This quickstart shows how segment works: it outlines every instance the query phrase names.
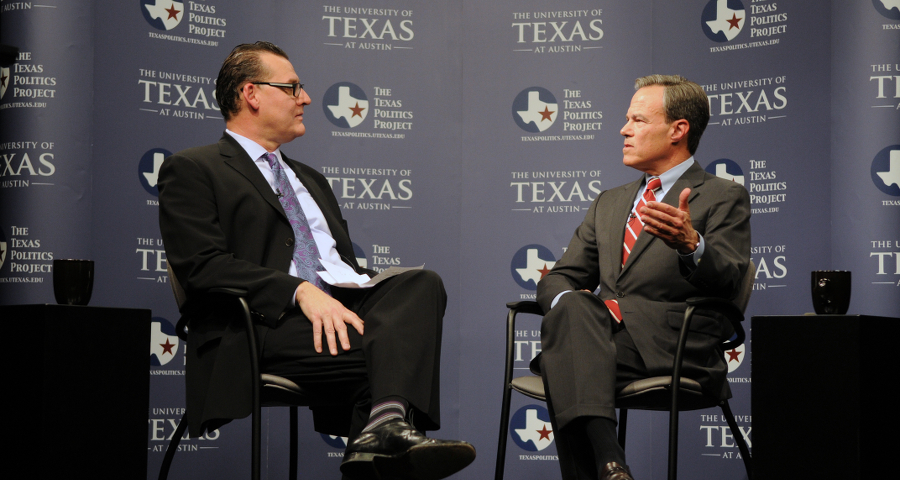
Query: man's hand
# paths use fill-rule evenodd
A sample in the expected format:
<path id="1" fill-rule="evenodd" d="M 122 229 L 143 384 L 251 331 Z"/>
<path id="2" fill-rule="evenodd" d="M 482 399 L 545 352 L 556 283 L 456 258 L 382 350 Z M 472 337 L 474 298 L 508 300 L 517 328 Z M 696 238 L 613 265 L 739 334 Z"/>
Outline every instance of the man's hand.
<path id="1" fill-rule="evenodd" d="M 339 302 L 309 282 L 304 282 L 298 287 L 296 295 L 297 304 L 313 325 L 314 345 L 317 353 L 322 353 L 322 334 L 324 330 L 330 354 L 335 357 L 338 353 L 335 333 L 343 350 L 348 351 L 351 347 L 347 333 L 347 324 L 352 325 L 361 336 L 364 330 L 364 322 L 354 313 L 346 308 Z"/>
<path id="2" fill-rule="evenodd" d="M 699 235 L 692 227 L 688 202 L 688 198 L 691 190 L 686 187 L 679 196 L 679 205 L 677 209 L 667 204 L 655 201 L 649 202 L 641 210 L 641 219 L 644 223 L 643 231 L 647 232 L 663 240 L 666 245 L 677 250 L 684 255 L 694 252 L 699 241 Z"/>

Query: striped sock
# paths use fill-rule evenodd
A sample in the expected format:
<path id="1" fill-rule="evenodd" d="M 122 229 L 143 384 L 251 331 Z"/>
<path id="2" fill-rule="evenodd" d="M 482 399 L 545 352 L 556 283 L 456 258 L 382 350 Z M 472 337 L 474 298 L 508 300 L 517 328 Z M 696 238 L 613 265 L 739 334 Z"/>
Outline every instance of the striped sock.
<path id="1" fill-rule="evenodd" d="M 385 397 L 375 404 L 371 411 L 368 423 L 362 432 L 369 431 L 393 419 L 405 420 L 408 404 L 402 397 Z"/>

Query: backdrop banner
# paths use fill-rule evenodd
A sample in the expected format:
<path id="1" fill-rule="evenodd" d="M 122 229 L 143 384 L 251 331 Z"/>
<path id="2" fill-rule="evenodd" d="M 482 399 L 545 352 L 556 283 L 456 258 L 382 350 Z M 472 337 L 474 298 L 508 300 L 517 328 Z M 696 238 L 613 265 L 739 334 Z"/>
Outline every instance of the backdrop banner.
<path id="1" fill-rule="evenodd" d="M 0 1 L 0 43 L 19 47 L 18 58 L 0 76 L 0 304 L 52 303 L 52 259 L 93 258 L 97 272 L 91 305 L 153 309 L 152 340 L 149 347 L 148 478 L 155 478 L 167 445 L 184 411 L 185 346 L 174 333 L 179 316 L 169 284 L 165 250 L 159 231 L 157 177 L 161 161 L 178 150 L 216 142 L 226 127 L 214 95 L 217 69 L 235 44 L 270 40 L 286 50 L 312 102 L 305 110 L 306 135 L 282 147 L 285 153 L 326 175 L 347 219 L 359 262 L 374 270 L 423 264 L 441 275 L 449 295 L 442 354 L 442 428 L 431 436 L 470 440 L 479 452 L 475 464 L 453 478 L 492 478 L 495 465 L 504 361 L 506 302 L 535 299 L 536 283 L 558 261 L 591 202 L 604 190 L 636 180 L 640 173 L 623 165 L 621 129 L 637 77 L 653 73 L 680 74 L 700 84 L 709 95 L 712 117 L 695 158 L 708 172 L 744 185 L 752 200 L 752 258 L 758 269 L 746 320 L 747 344 L 725 354 L 740 433 L 732 431 L 716 409 L 681 414 L 679 469 L 713 478 L 746 478 L 734 436 L 753 438 L 750 402 L 753 315 L 811 313 L 810 270 L 837 269 L 854 272 L 850 313 L 900 317 L 900 52 L 900 2 L 896 0 L 797 2 L 765 0 L 614 1 L 610 0 L 504 1 L 330 0 L 326 2 L 205 0 L 107 2 L 47 0 L 38 3 Z M 556 448 L 546 405 L 515 394 L 507 436 L 506 478 L 541 480 L 560 476 Z M 245 478 L 249 472 L 250 424 L 246 418 L 182 443 L 169 478 Z M 629 422 L 627 457 L 636 478 L 660 478 L 665 474 L 668 419 L 665 413 L 633 412 Z M 346 440 L 314 433 L 311 414 L 301 413 L 301 478 L 336 479 Z M 263 413 L 263 478 L 284 477 L 288 468 L 287 409 L 272 408 Z M 515 334 L 516 375 L 527 374 L 528 363 L 540 350 L 540 318 L 524 316 Z"/>

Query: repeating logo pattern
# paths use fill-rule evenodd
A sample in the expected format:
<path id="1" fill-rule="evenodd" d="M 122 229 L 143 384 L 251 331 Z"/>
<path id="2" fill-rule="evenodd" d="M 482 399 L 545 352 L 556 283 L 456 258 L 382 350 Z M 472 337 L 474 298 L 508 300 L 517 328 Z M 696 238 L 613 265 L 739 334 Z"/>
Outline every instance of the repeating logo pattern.
<path id="1" fill-rule="evenodd" d="M 174 326 L 166 319 L 159 317 L 153 317 L 151 325 L 150 360 L 151 366 L 162 366 L 167 364 L 174 359 L 177 354 L 180 340 L 177 335 Z"/>
<path id="2" fill-rule="evenodd" d="M 554 255 L 549 249 L 541 245 L 531 244 L 520 248 L 513 257 L 511 264 L 511 273 L 514 280 L 523 288 L 534 291 L 537 287 L 537 283 L 552 269 L 556 262 Z"/>
<path id="3" fill-rule="evenodd" d="M 144 17 L 150 25 L 157 29 L 166 31 L 171 30 L 178 26 L 183 18 L 185 9 L 183 3 L 170 0 L 141 0 L 141 9 Z"/>
<path id="4" fill-rule="evenodd" d="M 324 434 L 320 434 L 323 441 L 330 446 L 337 449 L 344 450 L 347 445 L 347 437 L 342 437 Z"/>
<path id="5" fill-rule="evenodd" d="M 369 101 L 364 91 L 358 86 L 349 82 L 338 82 L 333 85 L 325 92 L 322 103 L 326 117 L 334 125 L 341 128 L 354 128 L 361 124 L 367 117 L 369 110 Z"/>
<path id="6" fill-rule="evenodd" d="M 745 178 L 742 170 L 740 166 L 732 160 L 725 158 L 710 163 L 705 170 L 709 173 L 713 174 L 720 178 L 727 180 L 736 182 L 743 186 L 745 183 Z"/>
<path id="7" fill-rule="evenodd" d="M 745 25 L 746 13 L 744 6 L 740 0 L 709 0 L 701 15 L 701 24 L 704 32 L 709 39 L 718 42 L 727 42 L 733 40 L 743 29 Z"/>
<path id="8" fill-rule="evenodd" d="M 553 125 L 556 120 L 559 109 L 558 103 L 554 95 L 547 89 L 540 87 L 530 87 L 520 92 L 513 101 L 512 112 L 513 119 L 520 128 L 531 133 L 543 132 Z"/>
<path id="9" fill-rule="evenodd" d="M 554 438 L 548 410 L 542 406 L 536 405 L 528 405 L 519 409 L 512 417 L 510 421 L 510 434 L 514 442 L 523 450 L 535 452 L 544 450 L 552 444 Z"/>
<path id="10" fill-rule="evenodd" d="M 2 271 L 4 265 L 6 260 L 8 249 L 8 245 L 7 240 L 4 233 L 0 228 L 0 271 Z"/>
<path id="11" fill-rule="evenodd" d="M 894 145 L 883 148 L 874 158 L 871 167 L 871 174 L 872 180 L 876 187 L 882 192 L 892 196 L 900 196 L 900 145 Z"/>
<path id="12" fill-rule="evenodd" d="M 354 242 L 351 242 L 357 262 L 361 268 L 368 268 L 368 261 L 365 253 L 363 249 L 359 245 Z"/>
<path id="13" fill-rule="evenodd" d="M 746 349 L 746 345 L 741 345 L 733 349 L 724 352 L 724 356 L 726 363 L 728 366 L 728 373 L 733 372 L 738 369 L 741 365 L 745 356 Z"/>
<path id="14" fill-rule="evenodd" d="M 4 98 L 2 97 L 6 94 L 7 86 L 11 83 L 10 71 L 9 67 L 2 67 L 0 70 L 0 98 Z"/>
<path id="15" fill-rule="evenodd" d="M 887 18 L 895 20 L 900 20 L 900 0 L 871 0 L 876 10 L 882 15 Z"/>
<path id="16" fill-rule="evenodd" d="M 159 193 L 157 185 L 158 177 L 160 168 L 165 158 L 172 155 L 172 152 L 161 148 L 155 148 L 148 151 L 142 156 L 138 166 L 138 177 L 141 184 L 146 191 L 155 197 L 158 197 Z"/>

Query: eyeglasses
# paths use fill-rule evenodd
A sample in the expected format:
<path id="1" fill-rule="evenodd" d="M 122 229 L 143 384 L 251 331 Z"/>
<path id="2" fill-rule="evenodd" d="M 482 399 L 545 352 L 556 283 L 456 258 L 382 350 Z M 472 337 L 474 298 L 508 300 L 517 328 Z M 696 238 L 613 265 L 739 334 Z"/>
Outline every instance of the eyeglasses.
<path id="1" fill-rule="evenodd" d="M 297 97 L 299 93 L 304 87 L 304 85 L 300 83 L 286 83 L 264 82 L 249 82 L 256 85 L 266 84 L 267 85 L 282 88 L 291 88 L 290 95 L 293 97 Z"/>

